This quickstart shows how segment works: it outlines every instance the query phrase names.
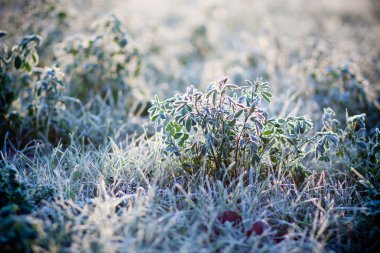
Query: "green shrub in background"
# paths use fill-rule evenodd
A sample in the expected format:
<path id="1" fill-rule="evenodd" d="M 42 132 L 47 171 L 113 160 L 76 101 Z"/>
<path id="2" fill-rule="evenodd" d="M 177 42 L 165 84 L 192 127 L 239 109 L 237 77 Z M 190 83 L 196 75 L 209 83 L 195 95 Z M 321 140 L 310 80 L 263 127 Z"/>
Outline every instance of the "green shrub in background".
<path id="1" fill-rule="evenodd" d="M 38 67 L 39 57 L 37 49 L 41 42 L 41 36 L 33 35 L 24 37 L 20 43 L 12 47 L 8 47 L 3 41 L 8 33 L 1 31 L 0 55 L 1 59 L 0 66 L 0 136 L 1 150 L 6 153 L 6 146 L 12 145 L 17 149 L 21 149 L 36 140 L 55 145 L 60 143 L 66 146 L 73 140 L 83 140 L 88 144 L 100 145 L 110 136 L 115 133 L 120 134 L 120 127 L 127 126 L 126 122 L 130 112 L 139 111 L 143 113 L 146 105 L 137 100 L 133 102 L 136 107 L 132 107 L 132 94 L 130 88 L 123 83 L 124 90 L 118 90 L 117 86 L 112 87 L 118 96 L 107 92 L 103 94 L 93 89 L 84 100 L 88 103 L 84 106 L 81 100 L 65 95 L 67 86 L 64 82 L 64 75 L 57 67 Z M 125 79 L 125 72 L 119 69 L 110 78 L 116 83 Z M 125 34 L 113 38 L 125 47 Z M 98 66 L 103 73 L 110 72 L 102 67 L 111 67 L 116 62 L 111 62 L 109 66 Z M 82 90 L 87 93 L 86 84 L 78 83 Z M 115 30 L 120 25 L 115 18 Z M 125 68 L 120 61 L 117 68 Z M 92 73 L 82 72 L 90 77 Z M 93 52 L 85 52 L 90 57 Z M 118 57 L 109 51 L 110 56 Z M 122 99 L 113 99 L 123 95 Z M 104 26 L 108 27 L 112 23 L 108 23 Z M 74 70 L 83 71 L 79 67 Z M 90 98 L 90 94 L 97 96 Z M 98 83 L 100 87 L 104 83 Z M 103 99 L 100 95 L 105 95 Z"/>
<path id="2" fill-rule="evenodd" d="M 42 140 L 46 142 L 57 143 L 61 138 L 65 137 L 67 142 L 67 126 L 64 121 L 60 111 L 64 111 L 64 107 L 61 92 L 64 85 L 62 80 L 63 75 L 57 68 L 37 68 L 38 60 L 37 46 L 41 43 L 41 38 L 36 35 L 23 37 L 21 43 L 10 48 L 0 40 L 0 126 L 1 130 L 0 139 L 0 144 L 4 149 L 8 140 L 19 148 L 28 144 L 31 140 L 38 139 Z M 7 35 L 3 30 L 0 34 L 1 40 Z"/>
<path id="3" fill-rule="evenodd" d="M 365 205 L 365 210 L 354 223 L 354 232 L 351 231 L 350 240 L 356 240 L 365 242 L 365 245 L 377 245 L 379 231 L 380 205 L 379 199 L 380 197 L 380 133 L 379 129 L 373 129 L 374 134 L 370 134 L 365 124 L 366 114 L 361 114 L 349 116 L 347 112 L 345 121 L 338 120 L 334 111 L 330 108 L 325 108 L 322 120 L 323 124 L 322 132 L 326 131 L 334 133 L 338 141 L 332 146 L 326 143 L 319 142 L 320 148 L 325 149 L 325 154 L 316 166 L 335 174 L 340 182 L 345 182 L 354 185 L 356 190 L 360 193 L 360 197 L 369 199 Z"/>
<path id="4" fill-rule="evenodd" d="M 39 50 L 40 63 L 49 67 L 53 62 L 53 57 L 56 44 L 63 40 L 70 29 L 70 22 L 73 18 L 74 13 L 71 10 L 73 3 L 61 0 L 35 0 L 33 1 L 29 1 L 24 7 L 25 16 L 21 20 L 23 21 L 21 25 L 20 29 L 16 29 L 15 33 L 20 34 L 20 30 L 24 32 L 39 34 L 43 38 L 44 38 L 42 46 Z"/>
<path id="5" fill-rule="evenodd" d="M 5 115 L 9 113 L 12 104 L 18 97 L 20 90 L 24 87 L 29 85 L 30 79 L 28 73 L 31 71 L 32 67 L 38 63 L 38 56 L 35 47 L 41 42 L 41 38 L 37 36 L 31 36 L 24 39 L 21 44 L 10 49 L 1 41 L 0 48 L 0 78 L 1 83 L 0 90 L 0 108 L 1 112 L 0 116 L 3 123 L 5 119 Z M 8 33 L 4 31 L 0 31 L 0 39 L 2 40 Z M 18 76 L 12 73 L 18 70 L 27 70 Z"/>
<path id="6" fill-rule="evenodd" d="M 338 120 L 334 111 L 330 108 L 325 108 L 322 120 L 323 122 L 323 128 L 322 132 L 327 132 L 334 133 L 336 140 L 331 150 L 328 141 L 320 140 L 318 150 L 325 153 L 324 160 L 329 163 L 329 167 L 342 171 L 345 175 L 355 179 L 351 180 L 357 180 L 358 187 L 366 190 L 370 194 L 380 198 L 380 133 L 379 129 L 375 129 L 373 135 L 369 135 L 366 129 L 365 120 L 366 115 L 362 114 L 350 116 L 346 113 L 346 119 L 344 123 Z"/>
<path id="7" fill-rule="evenodd" d="M 137 49 L 130 48 L 128 45 L 127 33 L 125 28 L 117 17 L 113 15 L 94 24 L 91 36 L 82 36 L 80 35 L 67 37 L 59 47 L 56 53 L 56 57 L 59 65 L 66 73 L 68 86 L 67 93 L 71 96 L 79 98 L 84 102 L 88 101 L 99 93 L 102 97 L 111 96 L 116 99 L 120 96 L 124 100 L 130 98 L 132 94 L 131 88 L 130 77 L 135 77 L 139 75 L 140 67 L 140 59 L 138 55 Z"/>
<path id="8" fill-rule="evenodd" d="M 375 88 L 370 86 L 367 80 L 365 80 L 353 66 L 347 65 L 341 66 L 329 66 L 326 71 L 318 74 L 314 73 L 311 75 L 315 88 L 314 92 L 317 103 L 319 104 L 321 108 L 330 107 L 334 109 L 340 117 L 339 120 L 344 120 L 344 117 L 346 109 L 352 114 L 366 113 L 367 117 L 366 120 L 368 129 L 380 128 L 380 108 L 376 105 L 375 100 L 379 98 L 369 96 L 371 92 L 370 90 Z"/>

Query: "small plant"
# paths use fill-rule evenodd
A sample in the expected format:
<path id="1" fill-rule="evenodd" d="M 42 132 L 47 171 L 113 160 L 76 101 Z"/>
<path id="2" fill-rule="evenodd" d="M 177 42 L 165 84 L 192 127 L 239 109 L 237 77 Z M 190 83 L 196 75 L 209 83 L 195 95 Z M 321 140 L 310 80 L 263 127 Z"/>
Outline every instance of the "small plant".
<path id="1" fill-rule="evenodd" d="M 31 35 L 23 38 L 20 44 L 10 48 L 4 43 L 0 43 L 0 128 L 1 126 L 0 142 L 5 148 L 7 139 L 8 139 L 18 147 L 24 146 L 31 140 L 36 139 L 40 139 L 54 143 L 58 142 L 67 130 L 63 124 L 64 122 L 59 112 L 63 110 L 63 102 L 61 92 L 63 88 L 64 84 L 62 80 L 63 74 L 56 68 L 37 68 L 38 60 L 37 46 L 41 43 L 41 38 L 37 35 Z M 0 37 L 5 37 L 6 32 L 1 32 Z"/>
<path id="2" fill-rule="evenodd" d="M 323 131 L 319 134 L 331 133 L 328 140 L 323 139 L 319 140 L 316 151 L 321 150 L 320 151 L 325 153 L 323 160 L 332 162 L 335 168 L 339 167 L 343 167 L 349 175 L 358 176 L 359 178 L 358 183 L 372 194 L 380 194 L 379 190 L 380 188 L 380 133 L 379 129 L 375 129 L 375 133 L 370 137 L 366 129 L 365 120 L 366 115 L 362 114 L 350 116 L 346 112 L 346 120 L 344 125 L 337 119 L 334 111 L 330 108 L 325 108 L 323 118 Z M 334 148 L 330 150 L 329 140 L 334 143 Z"/>
<path id="3" fill-rule="evenodd" d="M 380 111 L 376 105 L 374 99 L 369 96 L 370 92 L 369 91 L 370 88 L 367 80 L 360 76 L 359 71 L 354 68 L 353 64 L 349 65 L 339 66 L 330 66 L 322 73 L 317 74 L 315 73 L 311 74 L 312 80 L 315 84 L 315 96 L 316 100 L 321 107 L 331 107 L 341 116 L 340 120 L 344 120 L 345 110 L 348 109 L 350 113 L 357 114 L 365 112 L 367 115 L 367 125 L 372 129 L 379 127 Z"/>
<path id="4" fill-rule="evenodd" d="M 211 175 L 223 176 L 226 171 L 222 169 L 236 168 L 226 173 L 233 177 L 239 175 L 237 168 L 248 168 L 253 167 L 257 168 L 264 163 L 268 166 L 277 167 L 284 166 L 289 168 L 299 164 L 304 152 L 300 149 L 308 140 L 303 141 L 301 137 L 313 126 L 311 121 L 303 117 L 293 117 L 274 119 L 268 119 L 268 115 L 261 106 L 262 99 L 269 103 L 272 96 L 270 92 L 268 83 L 258 79 L 254 82 L 246 81 L 244 85 L 240 86 L 228 83 L 228 78 L 224 77 L 215 83 L 211 83 L 205 93 L 198 91 L 192 86 L 188 88 L 185 94 L 161 101 L 156 97 L 150 110 L 151 120 L 156 122 L 164 131 L 166 147 L 165 154 L 178 156 L 183 168 L 188 168 L 195 171 L 205 165 Z"/>
<path id="5" fill-rule="evenodd" d="M 166 155 L 174 154 L 180 158 L 184 165 L 195 166 L 200 166 L 204 157 L 205 162 L 215 170 L 233 163 L 237 166 L 245 161 L 243 157 L 248 149 L 253 153 L 259 149 L 259 138 L 264 128 L 263 124 L 267 117 L 266 113 L 259 107 L 262 97 L 269 101 L 271 94 L 266 91 L 270 86 L 258 79 L 255 83 L 248 81 L 243 88 L 236 85 L 227 83 L 228 78 L 223 78 L 216 83 L 211 83 L 205 93 L 199 92 L 192 85 L 184 95 L 180 95 L 162 102 L 156 97 L 150 110 L 152 120 L 160 124 L 166 117 L 171 117 L 165 125 L 166 145 L 167 143 Z M 231 96 L 227 93 L 234 91 L 236 92 Z M 239 98 L 236 91 L 240 91 Z"/>
<path id="6" fill-rule="evenodd" d="M 0 31 L 0 108 L 0 128 L 2 129 L 0 137 L 1 145 L 4 144 L 6 132 L 12 130 L 20 124 L 20 115 L 16 111 L 12 111 L 13 105 L 20 96 L 23 90 L 29 88 L 31 84 L 31 77 L 30 73 L 33 66 L 37 65 L 38 61 L 38 55 L 35 47 L 41 43 L 41 37 L 34 35 L 25 37 L 20 44 L 10 48 L 1 40 L 8 34 L 4 31 Z"/>
<path id="7" fill-rule="evenodd" d="M 61 0 L 38 0 L 34 1 L 29 1 L 25 7 L 22 27 L 22 31 L 27 32 L 32 32 L 40 35 L 44 38 L 43 45 L 39 50 L 40 63 L 50 66 L 53 61 L 53 57 L 51 57 L 54 53 L 56 43 L 58 43 L 64 39 L 69 28 L 69 22 L 73 19 L 74 15 L 72 8 L 75 3 L 70 2 L 70 4 Z M 20 33 L 20 29 L 16 29 L 16 33 Z"/>
<path id="8" fill-rule="evenodd" d="M 94 95 L 99 94 L 103 97 L 111 94 L 115 99 L 119 96 L 131 96 L 131 88 L 130 77 L 135 77 L 139 75 L 140 67 L 140 61 L 137 50 L 128 46 L 127 32 L 125 28 L 117 17 L 112 15 L 108 18 L 95 23 L 90 36 L 70 36 L 59 46 L 56 53 L 56 57 L 60 67 L 64 70 L 68 78 L 67 80 L 68 86 L 67 91 L 69 95 L 80 99 L 85 102 L 91 99 Z"/>
<path id="9" fill-rule="evenodd" d="M 35 47 L 41 43 L 41 37 L 34 35 L 25 37 L 20 44 L 10 48 L 5 43 L 1 42 L 8 32 L 0 30 L 0 117 L 2 124 L 5 120 L 5 115 L 8 114 L 12 104 L 18 97 L 20 90 L 29 85 L 30 81 L 29 71 L 30 73 L 33 66 L 37 65 L 38 61 L 38 55 Z"/>

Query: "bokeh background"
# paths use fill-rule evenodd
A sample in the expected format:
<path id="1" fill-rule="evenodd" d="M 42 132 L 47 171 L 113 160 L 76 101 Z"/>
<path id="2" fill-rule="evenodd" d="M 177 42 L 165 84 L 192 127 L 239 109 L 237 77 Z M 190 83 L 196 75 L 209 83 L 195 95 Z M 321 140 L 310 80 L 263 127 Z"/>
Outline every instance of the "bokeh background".
<path id="1" fill-rule="evenodd" d="M 276 115 L 303 114 L 319 120 L 324 107 L 330 106 L 343 116 L 347 107 L 349 114 L 363 112 L 367 113 L 369 127 L 376 126 L 379 113 L 380 67 L 380 27 L 379 2 L 375 0 L 329 0 L 313 1 L 291 0 L 255 1 L 241 0 L 237 1 L 165 0 L 158 1 L 140 0 L 119 1 L 115 0 L 66 0 L 12 1 L 2 0 L 0 12 L 1 29 L 9 31 L 9 37 L 16 41 L 26 34 L 38 33 L 45 39 L 39 51 L 41 64 L 56 65 L 66 71 L 68 58 L 63 48 L 78 38 L 90 37 L 94 35 L 94 24 L 110 15 L 116 15 L 121 21 L 128 35 L 128 47 L 138 49 L 140 59 L 139 73 L 125 82 L 139 100 L 149 101 L 155 93 L 163 98 L 168 97 L 179 91 L 184 91 L 186 86 L 193 84 L 197 87 L 204 88 L 212 81 L 226 75 L 238 84 L 246 80 L 261 77 L 270 82 L 274 98 L 269 110 Z M 76 97 L 78 91 L 69 94 Z M 86 82 L 75 84 L 86 86 Z M 67 76 L 73 75 L 67 70 Z M 76 82 L 68 79 L 68 83 Z M 97 65 L 96 59 L 92 62 Z"/>

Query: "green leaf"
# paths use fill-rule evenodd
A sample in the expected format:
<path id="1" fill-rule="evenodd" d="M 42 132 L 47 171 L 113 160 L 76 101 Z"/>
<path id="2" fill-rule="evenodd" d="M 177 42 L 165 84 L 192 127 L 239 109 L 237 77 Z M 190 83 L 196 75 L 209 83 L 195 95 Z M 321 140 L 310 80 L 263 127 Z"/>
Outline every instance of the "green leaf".
<path id="1" fill-rule="evenodd" d="M 175 129 L 176 133 L 177 132 L 181 131 L 182 128 L 181 125 L 180 125 L 176 123 L 173 124 L 175 125 L 173 125 Z"/>
<path id="2" fill-rule="evenodd" d="M 192 122 L 190 117 L 188 117 L 186 121 L 186 129 L 189 133 L 191 130 Z"/>
<path id="3" fill-rule="evenodd" d="M 156 106 L 152 106 L 152 107 L 148 109 L 148 112 L 152 115 L 156 113 L 154 112 L 156 112 L 158 108 Z"/>
<path id="4" fill-rule="evenodd" d="M 171 122 L 167 124 L 165 130 L 167 133 L 172 133 L 173 129 L 173 127 L 171 123 Z"/>
<path id="5" fill-rule="evenodd" d="M 189 138 L 189 135 L 185 133 L 184 132 L 183 136 L 179 142 L 178 145 L 182 147 L 187 139 Z"/>
<path id="6" fill-rule="evenodd" d="M 214 92 L 212 96 L 212 103 L 214 107 L 216 104 L 216 98 L 217 92 Z"/>
<path id="7" fill-rule="evenodd" d="M 225 88 L 233 90 L 233 89 L 237 89 L 240 87 L 234 84 L 227 84 L 225 87 Z"/>
<path id="8" fill-rule="evenodd" d="M 181 132 L 177 132 L 179 133 L 176 133 L 173 135 L 174 139 L 180 139 L 178 138 L 182 137 L 183 133 Z"/>
<path id="9" fill-rule="evenodd" d="M 37 65 L 39 61 L 39 57 L 37 53 L 33 53 L 32 56 L 33 64 L 36 65 Z"/>
<path id="10" fill-rule="evenodd" d="M 183 139 L 185 140 L 189 139 L 189 134 L 185 133 L 183 133 Z"/>
<path id="11" fill-rule="evenodd" d="M 161 119 L 166 119 L 166 117 L 164 113 L 162 111 L 161 113 L 160 111 L 159 116 Z"/>
<path id="12" fill-rule="evenodd" d="M 206 95 L 207 100 L 209 97 L 215 93 L 217 92 L 215 91 L 217 90 L 214 89 L 210 90 Z"/>
<path id="13" fill-rule="evenodd" d="M 262 96 L 264 100 L 268 103 L 272 102 L 271 101 L 269 97 L 262 93 Z"/>
<path id="14" fill-rule="evenodd" d="M 191 112 L 192 111 L 192 107 L 187 104 L 186 103 L 185 108 L 186 112 Z"/>
<path id="15" fill-rule="evenodd" d="M 27 62 L 25 62 L 25 67 L 28 72 L 31 72 L 32 69 L 29 63 Z"/>
<path id="16" fill-rule="evenodd" d="M 235 119 L 239 118 L 243 112 L 245 110 L 240 110 L 236 112 L 234 116 Z"/>
<path id="17" fill-rule="evenodd" d="M 254 86 L 252 82 L 249 80 L 245 80 L 246 83 L 252 87 Z"/>
<path id="18" fill-rule="evenodd" d="M 273 130 L 267 130 L 263 132 L 263 135 L 266 136 L 272 135 L 274 133 Z"/>
<path id="19" fill-rule="evenodd" d="M 234 117 L 234 119 L 229 122 L 228 121 L 228 126 L 230 126 L 231 127 L 236 125 L 236 120 Z"/>
<path id="20" fill-rule="evenodd" d="M 150 120 L 153 122 L 155 122 L 159 115 L 160 114 L 155 114 L 151 116 Z"/>
<path id="21" fill-rule="evenodd" d="M 269 92 L 262 92 L 262 95 L 265 95 L 266 97 L 271 98 L 272 96 L 273 95 Z"/>

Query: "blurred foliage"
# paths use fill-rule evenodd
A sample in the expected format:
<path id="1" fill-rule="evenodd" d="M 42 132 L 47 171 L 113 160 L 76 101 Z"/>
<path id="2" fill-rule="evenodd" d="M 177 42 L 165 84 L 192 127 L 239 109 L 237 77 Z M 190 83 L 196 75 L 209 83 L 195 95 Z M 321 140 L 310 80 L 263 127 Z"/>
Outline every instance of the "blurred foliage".
<path id="1" fill-rule="evenodd" d="M 365 114 L 362 114 L 350 116 L 346 113 L 346 119 L 344 123 L 336 119 L 335 112 L 330 108 L 326 108 L 322 119 L 324 128 L 323 131 L 332 132 L 335 136 L 334 146 L 331 147 L 327 141 L 318 143 L 321 149 L 325 149 L 325 155 L 322 159 L 329 163 L 332 168 L 339 170 L 343 170 L 345 176 L 349 176 L 357 182 L 357 186 L 376 198 L 380 197 L 380 133 L 379 129 L 375 129 L 374 134 L 369 135 L 365 127 Z"/>
<path id="2" fill-rule="evenodd" d="M 35 219 L 31 216 L 27 215 L 18 215 L 18 207 L 15 205 L 9 205 L 0 209 L 0 217 L 1 221 L 0 226 L 0 250 L 5 253 L 9 253 L 14 252 L 18 253 L 27 252 L 36 252 L 36 242 L 39 237 L 44 234 L 41 221 Z"/>
<path id="3" fill-rule="evenodd" d="M 9 206 L 15 205 L 18 214 L 25 214 L 30 212 L 32 208 L 32 204 L 29 199 L 27 193 L 25 184 L 21 181 L 20 176 L 17 169 L 13 165 L 9 165 L 4 162 L 1 162 L 0 173 L 0 209 L 5 208 Z M 13 210 L 15 208 L 9 207 Z"/>
<path id="4" fill-rule="evenodd" d="M 347 110 L 353 114 L 366 113 L 366 122 L 369 129 L 374 129 L 380 127 L 380 107 L 376 106 L 376 101 L 370 98 L 368 93 L 370 88 L 367 80 L 362 77 L 360 77 L 353 67 L 347 65 L 342 67 L 334 67 L 332 66 L 328 67 L 326 71 L 319 76 L 315 73 L 311 75 L 314 82 L 315 90 L 315 97 L 318 104 L 322 107 L 331 107 L 336 111 L 338 115 L 342 115 L 339 120 L 344 120 L 345 111 Z"/>
<path id="5" fill-rule="evenodd" d="M 116 16 L 111 16 L 103 20 L 99 21 L 94 24 L 89 36 L 80 35 L 67 37 L 58 48 L 56 55 L 59 66 L 66 72 L 68 86 L 66 92 L 71 96 L 79 98 L 82 102 L 87 102 L 97 94 L 99 94 L 103 97 L 112 96 L 116 101 L 119 97 L 128 101 L 132 96 L 130 84 L 131 78 L 135 78 L 139 75 L 140 69 L 140 60 L 137 49 L 128 47 L 127 30 Z"/>
<path id="6" fill-rule="evenodd" d="M 24 37 L 21 43 L 10 48 L 2 40 L 0 46 L 0 105 L 1 132 L 0 139 L 1 147 L 5 147 L 8 140 L 20 148 L 26 146 L 32 139 L 39 139 L 53 143 L 58 143 L 61 138 L 67 135 L 68 128 L 61 116 L 60 112 L 64 110 L 61 92 L 64 85 L 62 80 L 63 75 L 57 68 L 36 68 L 39 59 L 36 47 L 40 44 L 41 38 L 36 35 Z M 4 38 L 6 33 L 2 32 Z"/>

